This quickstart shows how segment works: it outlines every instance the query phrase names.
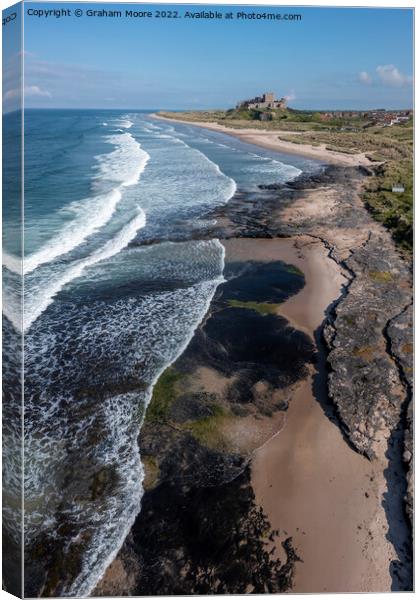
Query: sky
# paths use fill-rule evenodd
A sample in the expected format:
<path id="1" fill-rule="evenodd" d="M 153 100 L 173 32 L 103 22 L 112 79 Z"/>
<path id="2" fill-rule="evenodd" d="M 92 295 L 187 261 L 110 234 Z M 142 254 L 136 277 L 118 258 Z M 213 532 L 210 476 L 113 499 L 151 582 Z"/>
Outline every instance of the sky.
<path id="1" fill-rule="evenodd" d="M 411 9 L 265 7 L 182 5 L 178 6 L 118 4 L 60 3 L 25 3 L 25 106 L 65 108 L 199 109 L 232 107 L 240 100 L 273 90 L 278 98 L 286 95 L 290 106 L 300 109 L 336 109 L 411 108 L 413 92 L 413 13 Z M 125 17 L 125 9 L 149 11 L 178 9 L 178 19 Z M 235 19 L 237 12 L 257 13 L 301 14 L 301 20 Z M 184 18 L 186 11 L 221 11 L 224 19 L 212 20 Z M 122 10 L 122 18 L 86 16 L 89 9 Z M 71 10 L 71 16 L 34 16 L 28 10 Z M 10 101 L 15 91 L 6 88 L 4 94 Z M 84 10 L 81 18 L 75 15 L 75 9 Z M 233 12 L 234 19 L 225 18 L 224 14 Z"/>

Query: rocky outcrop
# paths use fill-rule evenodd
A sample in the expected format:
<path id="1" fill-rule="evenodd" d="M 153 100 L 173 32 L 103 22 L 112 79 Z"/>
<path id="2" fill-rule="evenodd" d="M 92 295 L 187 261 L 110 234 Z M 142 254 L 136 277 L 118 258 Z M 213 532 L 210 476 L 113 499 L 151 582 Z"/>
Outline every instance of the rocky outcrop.
<path id="1" fill-rule="evenodd" d="M 329 380 L 329 390 L 347 434 L 356 448 L 371 458 L 379 451 L 383 451 L 390 433 L 398 424 L 406 397 L 406 390 L 399 373 L 398 365 L 388 346 L 386 335 L 388 324 L 410 300 L 411 294 L 408 270 L 393 248 L 390 241 L 373 232 L 361 247 L 353 251 L 348 259 L 342 262 L 352 278 L 344 297 L 334 310 L 325 329 L 325 337 L 330 350 L 328 359 L 331 369 Z M 412 332 L 406 330 L 408 340 Z"/>
<path id="2" fill-rule="evenodd" d="M 407 469 L 407 482 L 406 501 L 407 513 L 411 523 L 413 526 L 413 510 L 414 476 L 413 472 L 414 460 L 414 451 L 413 444 L 414 440 L 413 389 L 413 346 L 412 342 L 413 322 L 413 306 L 411 302 L 403 311 L 391 320 L 388 325 L 387 332 L 390 344 L 390 350 L 395 358 L 400 372 L 401 379 L 405 382 L 407 394 L 406 406 L 402 416 L 402 426 L 404 429 L 404 441 L 403 460 Z"/>

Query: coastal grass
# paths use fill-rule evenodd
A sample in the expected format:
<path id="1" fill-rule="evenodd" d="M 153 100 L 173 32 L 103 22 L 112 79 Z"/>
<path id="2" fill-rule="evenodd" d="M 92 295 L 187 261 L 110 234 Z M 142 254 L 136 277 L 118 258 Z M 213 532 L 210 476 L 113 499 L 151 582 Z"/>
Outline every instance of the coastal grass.
<path id="1" fill-rule="evenodd" d="M 370 271 L 369 274 L 370 278 L 374 281 L 378 283 L 389 283 L 393 281 L 393 277 L 391 273 L 388 271 Z"/>
<path id="2" fill-rule="evenodd" d="M 390 230 L 397 244 L 403 249 L 411 253 L 413 248 L 413 159 L 411 157 L 406 159 L 388 161 L 376 168 L 374 176 L 366 179 L 364 187 L 363 199 L 366 206 L 373 216 Z M 392 186 L 400 183 L 404 188 L 404 192 L 392 192 Z"/>
<path id="3" fill-rule="evenodd" d="M 364 153 L 374 163 L 382 163 L 372 165 L 373 175 L 365 179 L 363 187 L 362 199 L 374 218 L 383 224 L 391 233 L 396 243 L 405 251 L 411 254 L 413 246 L 413 124 L 411 119 L 407 123 L 388 127 L 380 126 L 372 126 L 356 132 L 343 130 L 319 132 L 315 130 L 297 135 L 291 134 L 279 136 L 279 139 L 297 144 L 309 144 L 313 146 L 324 145 L 327 150 L 349 154 Z M 404 189 L 403 193 L 391 191 L 395 185 L 402 185 Z"/>
<path id="4" fill-rule="evenodd" d="M 222 121 L 225 117 L 225 111 L 221 110 L 207 111 L 183 111 L 178 112 L 160 111 L 158 114 L 163 117 L 169 119 L 179 119 L 191 122 L 217 122 L 220 118 Z"/>
<path id="5" fill-rule="evenodd" d="M 227 301 L 230 308 L 242 308 L 256 311 L 259 315 L 263 316 L 271 314 L 276 314 L 279 304 L 271 303 L 267 303 L 248 301 L 241 301 L 232 299 Z"/>
<path id="6" fill-rule="evenodd" d="M 338 129 L 346 126 L 356 130 L 365 126 L 369 121 L 364 117 L 343 118 L 338 117 L 325 122 L 321 112 L 299 111 L 288 108 L 271 110 L 270 111 L 257 109 L 236 108 L 227 110 L 213 110 L 170 112 L 166 111 L 158 113 L 166 118 L 180 119 L 192 122 L 216 122 L 236 128 L 251 128 L 270 130 L 284 130 L 300 132 L 313 131 L 326 131 Z"/>
<path id="7" fill-rule="evenodd" d="M 152 398 L 147 409 L 145 417 L 145 423 L 160 423 L 168 421 L 168 412 L 170 407 L 176 396 L 176 384 L 182 379 L 182 375 L 176 371 L 173 367 L 169 367 L 162 373 L 154 387 Z"/>
<path id="8" fill-rule="evenodd" d="M 354 154 L 355 153 L 368 153 L 372 161 L 407 159 L 412 155 L 412 126 L 408 123 L 403 125 L 396 125 L 388 127 L 373 126 L 359 131 L 335 130 L 321 131 L 313 129 L 297 135 L 293 133 L 280 135 L 280 140 L 296 143 L 314 145 L 323 145 L 331 150 Z"/>

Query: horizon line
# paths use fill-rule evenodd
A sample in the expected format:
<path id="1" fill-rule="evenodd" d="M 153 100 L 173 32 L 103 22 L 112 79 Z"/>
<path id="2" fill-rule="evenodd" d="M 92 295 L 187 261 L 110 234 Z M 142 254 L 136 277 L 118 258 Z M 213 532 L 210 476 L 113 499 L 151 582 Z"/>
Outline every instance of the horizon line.
<path id="1" fill-rule="evenodd" d="M 144 107 L 146 108 L 136 107 L 102 107 L 98 106 L 90 107 L 74 107 L 44 106 L 37 107 L 35 106 L 21 107 L 7 111 L 3 111 L 3 115 L 12 112 L 16 112 L 20 110 L 107 110 L 112 110 L 143 111 L 152 112 L 161 111 L 182 112 L 221 111 L 232 110 L 232 107 L 226 108 L 217 107 L 207 108 L 164 108 L 162 107 L 156 108 Z M 337 112 L 370 112 L 379 110 L 394 111 L 414 110 L 414 106 L 406 106 L 398 108 L 393 108 L 381 106 L 373 108 L 354 108 L 350 107 L 344 108 L 299 108 L 287 107 L 288 109 L 296 111 Z"/>

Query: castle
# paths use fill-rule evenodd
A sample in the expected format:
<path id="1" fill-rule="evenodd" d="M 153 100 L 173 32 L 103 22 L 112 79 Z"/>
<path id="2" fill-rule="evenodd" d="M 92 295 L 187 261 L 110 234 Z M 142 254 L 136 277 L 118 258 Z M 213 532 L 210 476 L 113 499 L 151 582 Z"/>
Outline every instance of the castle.
<path id="1" fill-rule="evenodd" d="M 275 99 L 275 94 L 271 92 L 265 92 L 262 96 L 258 96 L 254 98 L 248 100 L 242 101 L 237 104 L 238 109 L 244 108 L 251 109 L 285 109 L 287 105 L 285 98 Z"/>

